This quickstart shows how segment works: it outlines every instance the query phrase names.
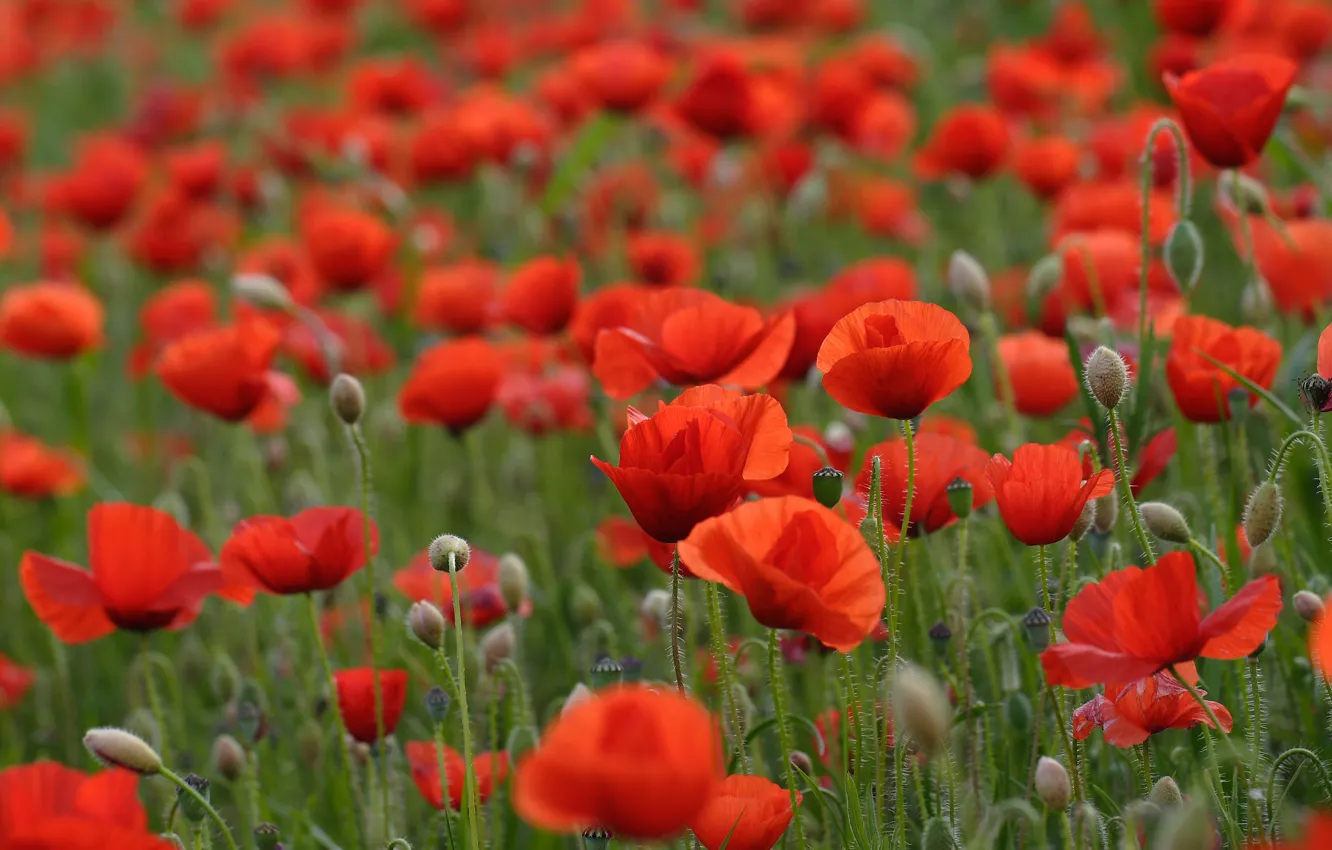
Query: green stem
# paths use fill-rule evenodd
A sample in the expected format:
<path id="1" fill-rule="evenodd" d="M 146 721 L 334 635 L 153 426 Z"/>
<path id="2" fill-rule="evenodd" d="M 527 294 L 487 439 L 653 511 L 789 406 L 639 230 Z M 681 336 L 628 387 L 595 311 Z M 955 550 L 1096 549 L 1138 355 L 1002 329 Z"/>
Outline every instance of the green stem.
<path id="1" fill-rule="evenodd" d="M 1224 595 L 1229 596 L 1229 583 L 1227 572 L 1227 567 L 1221 559 L 1208 547 L 1195 539 L 1191 538 L 1188 543 L 1189 548 L 1196 554 L 1200 555 L 1217 567 L 1221 589 Z"/>
<path id="2" fill-rule="evenodd" d="M 347 733 L 338 699 L 337 684 L 321 631 L 316 600 L 312 594 L 306 594 L 309 623 L 318 651 L 331 697 L 335 704 L 334 716 L 337 728 L 336 748 L 341 754 L 342 767 L 348 790 L 348 801 L 355 800 L 356 795 L 353 770 L 347 745 Z M 359 833 L 358 823 L 353 813 L 353 807 L 349 805 L 343 809 L 350 823 L 349 836 Z"/>
<path id="3" fill-rule="evenodd" d="M 777 725 L 785 778 L 788 788 L 795 829 L 797 849 L 804 850 L 807 846 L 802 820 L 799 811 L 799 800 L 794 769 L 791 762 L 793 749 L 786 707 L 785 685 L 780 659 L 779 637 L 776 629 L 770 629 L 768 641 L 768 670 L 773 702 Z"/>
<path id="4" fill-rule="evenodd" d="M 731 720 L 731 733 L 740 761 L 741 772 L 747 774 L 751 769 L 745 744 L 745 731 L 742 713 L 734 692 L 734 678 L 731 668 L 731 656 L 727 646 L 725 627 L 722 612 L 720 588 L 715 582 L 707 582 L 705 591 L 706 595 L 713 656 L 718 669 L 718 678 L 723 704 Z"/>
<path id="5" fill-rule="evenodd" d="M 1135 534 L 1142 549 L 1148 565 L 1153 565 L 1157 562 L 1149 538 L 1146 532 L 1132 491 L 1122 437 L 1120 431 L 1118 415 L 1114 409 L 1108 409 L 1109 427 L 1115 451 L 1116 470 L 1123 500 L 1127 506 Z"/>
<path id="6" fill-rule="evenodd" d="M 685 694 L 681 654 L 682 624 L 680 597 L 681 593 L 681 566 L 678 548 L 673 553 L 671 568 L 671 605 L 668 618 L 670 649 L 670 655 L 676 686 L 679 693 Z"/>
<path id="7" fill-rule="evenodd" d="M 165 714 L 162 709 L 161 703 L 152 669 L 148 639 L 145 634 L 141 642 L 140 664 L 151 711 L 155 722 L 158 728 L 158 750 L 164 761 L 170 761 L 168 737 Z"/>
<path id="8" fill-rule="evenodd" d="M 1060 732 L 1063 749 L 1068 760 L 1075 798 L 1079 803 L 1084 799 L 1078 758 L 1064 714 L 1063 702 L 1064 688 L 1054 686 L 1051 690 L 1051 698 Z M 1049 591 L 1048 578 L 1050 569 L 1048 551 L 1046 545 L 1039 545 L 1038 550 L 1039 577 L 1045 608 L 1050 615 L 1049 638 L 1052 644 L 1056 639 L 1055 616 L 1051 608 L 1051 599 Z"/>
<path id="9" fill-rule="evenodd" d="M 987 310 L 980 316 L 980 329 L 986 352 L 990 359 L 998 388 L 998 394 L 1005 416 L 1010 437 L 1020 441 L 1021 433 L 1021 421 L 1017 414 L 1014 390 L 1010 373 L 999 352 L 997 324 L 993 312 Z"/>
<path id="10" fill-rule="evenodd" d="M 1144 783 L 1144 795 L 1149 795 L 1154 785 L 1154 781 L 1152 773 L 1151 754 L 1151 740 L 1150 735 L 1142 742 L 1141 749 L 1142 771 Z"/>
<path id="11" fill-rule="evenodd" d="M 907 461 L 907 476 L 903 512 L 894 563 L 885 586 L 888 592 L 890 612 L 889 621 L 889 656 L 887 670 L 889 676 L 895 676 L 900 650 L 900 635 L 898 624 L 900 589 L 905 552 L 908 544 L 914 493 L 916 465 L 913 428 L 911 421 L 903 420 L 901 424 Z M 893 746 L 894 769 L 895 829 L 896 842 L 900 846 L 905 846 L 905 832 L 904 747 Z M 885 745 L 888 739 L 890 718 L 886 711 L 883 718 L 882 739 Z M 887 533 L 881 520 L 880 533 Z"/>
<path id="12" fill-rule="evenodd" d="M 237 850 L 237 845 L 228 827 L 220 815 L 207 799 L 171 770 L 163 766 L 160 771 L 162 775 L 194 799 L 197 804 L 204 809 L 220 831 L 227 844 L 229 850 Z"/>
<path id="13" fill-rule="evenodd" d="M 451 802 L 444 756 L 445 745 L 444 726 L 442 722 L 435 722 L 434 731 L 437 768 L 441 786 L 442 819 L 445 825 L 446 831 L 447 846 L 452 849 L 453 841 L 450 816 Z"/>
<path id="14" fill-rule="evenodd" d="M 457 661 L 459 668 L 457 677 L 460 708 L 462 719 L 463 755 L 465 762 L 465 775 L 464 800 L 468 825 L 468 840 L 472 850 L 479 850 L 480 842 L 476 792 L 476 781 L 473 759 L 473 748 L 470 725 L 470 715 L 467 698 L 463 619 L 461 611 L 461 599 L 457 578 L 456 555 L 452 550 L 449 554 L 449 572 L 454 612 L 454 627 Z"/>

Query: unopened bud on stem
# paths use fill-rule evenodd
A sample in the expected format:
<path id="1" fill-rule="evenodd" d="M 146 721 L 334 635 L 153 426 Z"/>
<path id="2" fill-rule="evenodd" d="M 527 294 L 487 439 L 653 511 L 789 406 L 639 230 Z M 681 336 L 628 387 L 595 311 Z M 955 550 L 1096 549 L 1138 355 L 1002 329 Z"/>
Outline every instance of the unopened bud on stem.
<path id="1" fill-rule="evenodd" d="M 899 719 L 904 730 L 926 754 L 937 753 L 947 741 L 951 716 L 946 696 L 936 680 L 926 672 L 915 666 L 906 666 L 897 671 L 893 685 L 891 702 L 895 718 Z"/>
<path id="2" fill-rule="evenodd" d="M 1059 811 L 1067 808 L 1072 796 L 1071 782 L 1068 772 L 1062 764 L 1054 759 L 1042 756 L 1038 761 L 1034 776 L 1034 786 L 1038 796 L 1052 810 Z"/>
<path id="3" fill-rule="evenodd" d="M 498 582 L 501 596 L 510 611 L 516 612 L 527 598 L 529 583 L 529 574 L 522 557 L 514 553 L 509 553 L 500 557 L 498 565 Z"/>
<path id="4" fill-rule="evenodd" d="M 366 403 L 364 390 L 360 382 L 351 375 L 340 373 L 334 379 L 330 387 L 330 403 L 335 413 L 342 422 L 349 426 L 357 424 L 364 414 Z"/>
<path id="5" fill-rule="evenodd" d="M 447 627 L 446 621 L 443 615 L 435 605 L 428 601 L 421 600 L 414 603 L 408 611 L 407 622 L 409 629 L 414 636 L 429 648 L 437 650 L 443 645 L 445 631 Z"/>
<path id="6" fill-rule="evenodd" d="M 1141 518 L 1148 531 L 1158 538 L 1172 543 L 1187 544 L 1191 539 L 1191 534 L 1187 523 L 1182 514 L 1171 505 L 1161 502 L 1143 502 L 1139 507 Z"/>
<path id="7" fill-rule="evenodd" d="M 1098 403 L 1109 410 L 1116 408 L 1122 400 L 1128 383 L 1128 373 L 1123 358 L 1116 352 L 1105 346 L 1099 346 L 1088 358 L 1085 365 L 1085 374 L 1089 390 Z"/>
<path id="8" fill-rule="evenodd" d="M 981 264 L 971 255 L 965 251 L 957 250 L 951 255 L 947 269 L 947 281 L 950 289 L 956 297 L 978 312 L 988 309 L 991 288 L 988 276 Z"/>
<path id="9" fill-rule="evenodd" d="M 1244 511 L 1243 526 L 1245 535 L 1250 546 L 1258 546 L 1266 541 L 1279 525 L 1283 510 L 1283 500 L 1279 489 L 1275 483 L 1269 479 L 1260 484 L 1250 495 Z"/>
<path id="10" fill-rule="evenodd" d="M 123 768 L 142 775 L 153 775 L 161 772 L 163 765 L 160 757 L 157 752 L 138 736 L 121 729 L 105 727 L 91 729 L 84 735 L 84 745 L 97 760 L 108 766 Z"/>
<path id="11" fill-rule="evenodd" d="M 1323 615 L 1324 603 L 1318 595 L 1308 590 L 1300 590 L 1293 595 L 1292 606 L 1300 617 L 1307 622 L 1315 622 Z"/>
<path id="12" fill-rule="evenodd" d="M 470 545 L 463 538 L 453 535 L 446 534 L 439 536 L 433 540 L 429 547 L 428 554 L 431 565 L 435 570 L 441 572 L 460 571 L 464 569 L 470 560 Z"/>

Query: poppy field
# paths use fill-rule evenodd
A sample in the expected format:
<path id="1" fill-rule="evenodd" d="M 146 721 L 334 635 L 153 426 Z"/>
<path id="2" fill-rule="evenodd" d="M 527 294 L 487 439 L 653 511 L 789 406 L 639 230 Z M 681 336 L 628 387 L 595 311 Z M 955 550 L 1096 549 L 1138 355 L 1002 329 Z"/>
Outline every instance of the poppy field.
<path id="1" fill-rule="evenodd" d="M 1332 848 L 1332 556 L 1332 447 L 1320 421 L 1332 395 L 1332 2 L 1295 0 L 6 0 L 0 22 L 0 850 L 605 850 L 874 850 Z"/>

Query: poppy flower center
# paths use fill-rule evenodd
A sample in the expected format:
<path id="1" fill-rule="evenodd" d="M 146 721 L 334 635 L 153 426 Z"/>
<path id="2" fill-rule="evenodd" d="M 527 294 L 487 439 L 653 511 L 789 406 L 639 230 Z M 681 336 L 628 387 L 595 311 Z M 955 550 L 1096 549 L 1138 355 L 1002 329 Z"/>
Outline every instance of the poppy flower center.
<path id="1" fill-rule="evenodd" d="M 888 348 L 906 344 L 908 340 L 899 328 L 896 316 L 885 314 L 869 316 L 865 321 L 866 336 L 869 347 L 874 348 Z"/>

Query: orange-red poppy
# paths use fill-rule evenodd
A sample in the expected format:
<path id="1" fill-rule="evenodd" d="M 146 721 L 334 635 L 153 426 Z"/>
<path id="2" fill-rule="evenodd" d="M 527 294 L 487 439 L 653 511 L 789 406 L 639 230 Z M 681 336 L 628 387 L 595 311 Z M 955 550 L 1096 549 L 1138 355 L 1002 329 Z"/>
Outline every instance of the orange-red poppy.
<path id="1" fill-rule="evenodd" d="M 149 832 L 147 813 L 138 796 L 138 775 L 117 767 L 89 774 L 47 760 L 0 769 L 0 846 L 17 850 L 95 850 L 99 847 L 114 847 L 118 850 L 170 850 L 174 843 Z"/>
<path id="2" fill-rule="evenodd" d="M 577 259 L 542 256 L 529 261 L 511 273 L 507 284 L 500 298 L 500 310 L 508 321 L 532 334 L 545 335 L 558 333 L 567 325 L 575 309 L 582 272 Z"/>
<path id="3" fill-rule="evenodd" d="M 1129 684 L 1173 666 L 1190 663 L 1199 657 L 1226 660 L 1242 659 L 1262 645 L 1283 607 L 1278 579 L 1269 575 L 1247 583 L 1236 595 L 1203 618 L 1193 556 L 1184 551 L 1165 554 L 1156 565 L 1143 569 L 1132 567 L 1110 573 L 1104 580 L 1085 586 L 1068 604 L 1061 623 L 1067 642 L 1051 646 L 1040 655 L 1049 684 L 1081 689 L 1096 684 Z"/>
<path id="4" fill-rule="evenodd" d="M 762 776 L 732 775 L 723 780 L 707 805 L 693 820 L 690 826 L 698 840 L 707 850 L 720 850 L 723 846 L 730 850 L 771 850 L 780 840 L 793 818 L 790 792 Z M 797 801 L 804 795 L 797 793 Z"/>
<path id="5" fill-rule="evenodd" d="M 794 319 L 784 312 L 764 321 L 758 310 L 729 303 L 713 293 L 690 288 L 672 287 L 652 293 L 639 301 L 633 317 L 625 325 L 600 331 L 596 338 L 593 371 L 609 396 L 619 399 L 628 398 L 660 379 L 676 386 L 712 382 L 748 389 L 761 387 L 777 376 L 788 354 L 794 335 Z"/>
<path id="6" fill-rule="evenodd" d="M 188 405 L 230 422 L 238 422 L 250 416 L 270 394 L 268 372 L 281 340 L 281 331 L 263 319 L 250 319 L 231 326 L 196 332 L 170 343 L 162 352 L 155 367 L 156 374 L 173 396 Z"/>
<path id="7" fill-rule="evenodd" d="M 617 282 L 598 288 L 578 302 L 569 325 L 569 333 L 586 363 L 593 363 L 595 356 L 596 340 L 601 331 L 629 325 L 638 313 L 640 301 L 653 291 L 651 287 L 635 283 Z"/>
<path id="8" fill-rule="evenodd" d="M 878 626 L 886 596 L 877 559 L 856 527 L 813 500 L 787 496 L 747 502 L 726 514 L 703 521 L 679 544 L 681 556 L 696 577 L 719 583 L 744 597 L 755 619 L 765 627 L 806 632 L 837 651 L 850 652 Z"/>
<path id="9" fill-rule="evenodd" d="M 344 507 L 316 507 L 304 510 L 290 518 L 274 516 L 256 516 L 243 520 L 235 527 L 220 553 L 221 568 L 232 582 L 249 583 L 269 593 L 283 595 L 306 593 L 334 588 L 365 565 L 365 532 L 362 514 L 358 510 Z M 378 528 L 370 521 L 370 546 L 372 555 L 378 548 Z"/>
<path id="10" fill-rule="evenodd" d="M 399 410 L 407 422 L 443 425 L 453 431 L 460 432 L 480 421 L 495 401 L 503 375 L 500 354 L 488 341 L 479 337 L 466 337 L 459 340 L 439 343 L 420 355 L 398 397 Z"/>
<path id="11" fill-rule="evenodd" d="M 815 364 L 823 374 L 823 386 L 830 395 L 848 410 L 895 419 L 912 419 L 962 385 L 971 373 L 968 332 L 955 315 L 932 303 L 891 300 L 863 305 L 839 320 L 823 341 Z"/>
<path id="12" fill-rule="evenodd" d="M 1179 77 L 1166 74 L 1165 86 L 1177 108 L 1190 142 L 1209 163 L 1218 168 L 1237 168 L 1248 165 L 1259 158 L 1282 113 L 1287 93 L 1295 80 L 1298 70 L 1294 62 L 1282 56 L 1253 54 L 1228 58 Z"/>
<path id="13" fill-rule="evenodd" d="M 984 179 L 992 175 L 1002 166 L 1009 152 L 1010 140 L 1006 118 L 991 106 L 969 104 L 953 108 L 939 119 L 929 138 L 917 154 L 914 163 L 916 171 L 921 177 L 938 179 L 954 173 L 976 180 Z"/>
<path id="14" fill-rule="evenodd" d="M 637 112 L 651 103 L 666 80 L 670 71 L 670 62 L 652 47 L 640 41 L 622 40 L 605 42 L 585 49 L 573 58 L 573 72 L 576 80 L 588 93 L 591 98 L 605 109 L 617 112 Z"/>
<path id="15" fill-rule="evenodd" d="M 386 738 L 394 733 L 406 703 L 408 675 L 404 669 L 373 669 L 364 667 L 335 671 L 334 676 L 338 706 L 348 733 L 356 740 L 368 744 L 374 744 L 379 739 L 379 718 L 376 711 L 382 711 L 383 731 Z M 376 708 L 375 684 L 377 671 L 380 709 Z"/>
<path id="16" fill-rule="evenodd" d="M 1014 537 L 1029 546 L 1053 544 L 1067 537 L 1080 515 L 1087 501 L 1107 495 L 1114 488 L 1115 478 L 1112 470 L 1102 470 L 1083 480 L 1083 466 L 1076 450 L 1064 444 L 1046 445 L 1030 443 L 1016 448 L 1012 461 L 999 454 L 993 456 L 985 470 L 1003 521 Z"/>
<path id="17" fill-rule="evenodd" d="M 459 604 L 464 624 L 483 628 L 506 617 L 511 613 L 502 595 L 499 584 L 499 558 L 474 546 L 466 569 L 457 573 L 460 596 Z M 411 601 L 428 601 L 435 605 L 450 623 L 454 620 L 452 588 L 450 574 L 433 569 L 431 565 L 428 551 L 421 551 L 414 556 L 407 566 L 396 571 L 392 578 L 393 586 Z M 525 616 L 531 612 L 530 602 L 525 600 L 517 614 Z"/>
<path id="18" fill-rule="evenodd" d="M 18 705 L 36 680 L 36 672 L 15 662 L 0 652 L 0 711 L 6 711 Z M 3 834 L 3 827 L 0 827 L 0 834 Z"/>
<path id="19" fill-rule="evenodd" d="M 107 230 L 119 223 L 128 213 L 147 179 L 149 167 L 146 157 L 136 146 L 121 138 L 109 134 L 86 138 L 80 145 L 74 165 L 60 187 L 61 206 L 80 223 L 93 230 Z"/>
<path id="20" fill-rule="evenodd" d="M 722 139 L 746 135 L 751 131 L 753 124 L 751 115 L 755 98 L 755 85 L 749 71 L 738 57 L 729 52 L 717 51 L 702 58 L 685 88 L 675 103 L 675 110 L 684 121 L 699 132 Z"/>
<path id="21" fill-rule="evenodd" d="M 915 458 L 914 494 L 908 535 L 915 536 L 931 533 L 952 524 L 957 518 L 952 509 L 946 491 L 948 485 L 959 478 L 972 484 L 973 509 L 978 509 L 988 504 L 994 497 L 985 472 L 990 455 L 973 443 L 949 435 L 926 432 L 923 428 L 913 439 Z M 872 475 L 873 457 L 880 457 L 882 513 L 890 532 L 900 531 L 904 512 L 908 468 L 904 440 L 894 439 L 876 445 L 867 450 L 862 467 L 856 479 L 856 492 L 864 497 L 868 496 Z"/>
<path id="22" fill-rule="evenodd" d="M 48 447 L 38 439 L 12 431 L 0 431 L 0 489 L 10 494 L 24 498 L 37 499 L 66 496 L 79 491 L 85 485 L 86 473 L 78 459 L 66 452 Z"/>
<path id="23" fill-rule="evenodd" d="M 1284 313 L 1312 317 L 1317 308 L 1332 301 L 1332 221 L 1321 219 L 1302 220 L 1285 223 L 1283 233 L 1260 217 L 1250 217 L 1255 263 L 1272 294 L 1277 307 Z"/>
<path id="24" fill-rule="evenodd" d="M 815 498 L 813 488 L 813 474 L 828 465 L 844 470 L 848 463 L 849 457 L 827 445 L 818 430 L 810 426 L 796 426 L 791 431 L 800 438 L 793 439 L 790 445 L 790 457 L 786 468 L 778 477 L 751 483 L 751 492 L 761 496 L 793 495 L 811 499 Z"/>
<path id="25" fill-rule="evenodd" d="M 1212 725 L 1207 714 L 1188 690 L 1168 673 L 1158 673 L 1131 683 L 1107 686 L 1103 695 L 1099 694 L 1075 710 L 1073 716 L 1073 735 L 1076 740 L 1085 740 L 1095 728 L 1102 727 L 1106 743 L 1123 748 L 1141 744 L 1154 734 L 1171 729 L 1187 729 L 1200 724 Z M 1218 720 L 1223 732 L 1230 733 L 1234 720 L 1228 709 L 1220 703 L 1208 700 L 1208 705 Z"/>
<path id="26" fill-rule="evenodd" d="M 654 565 L 664 572 L 670 572 L 675 546 L 654 539 L 641 529 L 634 520 L 612 515 L 599 523 L 596 529 L 598 551 L 602 559 L 612 566 L 618 568 L 626 568 L 635 566 L 649 557 Z"/>
<path id="27" fill-rule="evenodd" d="M 213 287 L 203 280 L 187 279 L 171 283 L 151 295 L 143 304 L 139 312 L 141 339 L 131 350 L 127 368 L 132 377 L 138 378 L 147 374 L 162 349 L 170 343 L 196 332 L 212 328 L 216 325 L 216 297 Z"/>
<path id="28" fill-rule="evenodd" d="M 1079 393 L 1079 384 L 1070 359 L 1067 345 L 1063 340 L 1050 337 L 1038 331 L 1029 331 L 1016 334 L 1003 335 L 998 342 L 998 353 L 1006 371 L 1017 411 L 1025 415 L 1040 417 L 1051 416 L 1065 407 Z M 1002 398 L 1002 390 L 996 377 L 996 397 Z"/>
<path id="29" fill-rule="evenodd" d="M 1015 147 L 1013 167 L 1019 180 L 1038 198 L 1047 199 L 1059 195 L 1063 189 L 1077 181 L 1083 152 L 1076 143 L 1064 136 L 1048 136 L 1019 142 Z"/>
<path id="30" fill-rule="evenodd" d="M 452 748 L 432 741 L 409 741 L 403 746 L 414 783 L 426 802 L 436 809 L 443 809 L 446 804 L 457 812 L 461 807 L 467 767 L 463 756 Z M 486 803 L 507 778 L 509 771 L 508 755 L 505 751 L 479 753 L 474 756 L 472 765 L 477 797 L 480 803 Z M 443 782 L 440 773 L 441 762 L 444 770 Z"/>
<path id="31" fill-rule="evenodd" d="M 37 616 L 63 642 L 74 644 L 96 640 L 118 629 L 145 632 L 164 628 L 179 629 L 196 619 L 205 597 L 224 588 L 224 578 L 208 549 L 196 535 L 180 527 L 173 516 L 153 508 L 125 503 L 98 503 L 87 515 L 88 546 L 91 571 L 33 551 L 24 552 L 19 571 L 24 593 Z"/>
<path id="32" fill-rule="evenodd" d="M 419 283 L 413 321 L 418 327 L 460 334 L 473 334 L 484 330 L 490 322 L 495 287 L 500 273 L 498 268 L 489 262 L 478 260 L 465 260 L 454 264 L 430 268 L 423 272 Z"/>
<path id="33" fill-rule="evenodd" d="M 707 805 L 722 780 L 721 739 L 718 724 L 703 705 L 675 691 L 660 691 L 637 685 L 620 685 L 605 689 L 561 714 L 546 730 L 539 745 L 519 759 L 513 783 L 513 806 L 522 819 L 533 826 L 553 832 L 575 832 L 590 826 L 604 827 L 620 838 L 649 841 L 670 838 L 684 831 Z"/>
<path id="34" fill-rule="evenodd" d="M 1233 327 L 1218 320 L 1203 316 L 1185 316 L 1176 321 L 1166 364 L 1166 378 L 1181 413 L 1191 421 L 1203 423 L 1226 421 L 1231 417 L 1231 394 L 1241 394 L 1252 407 L 1260 400 L 1212 361 L 1218 362 L 1262 388 L 1271 388 L 1283 352 L 1280 343 L 1258 330 L 1248 327 Z"/>
<path id="35" fill-rule="evenodd" d="M 68 359 L 101 346 L 103 339 L 104 309 L 97 297 L 83 287 L 73 284 L 41 282 L 8 288 L 0 298 L 0 345 L 24 356 L 45 359 Z"/>
<path id="36" fill-rule="evenodd" d="M 375 217 L 357 210 L 329 208 L 313 214 L 304 230 L 303 242 L 314 269 L 325 284 L 334 291 L 347 291 L 364 287 L 385 269 L 394 247 L 394 238 L 388 228 Z"/>

